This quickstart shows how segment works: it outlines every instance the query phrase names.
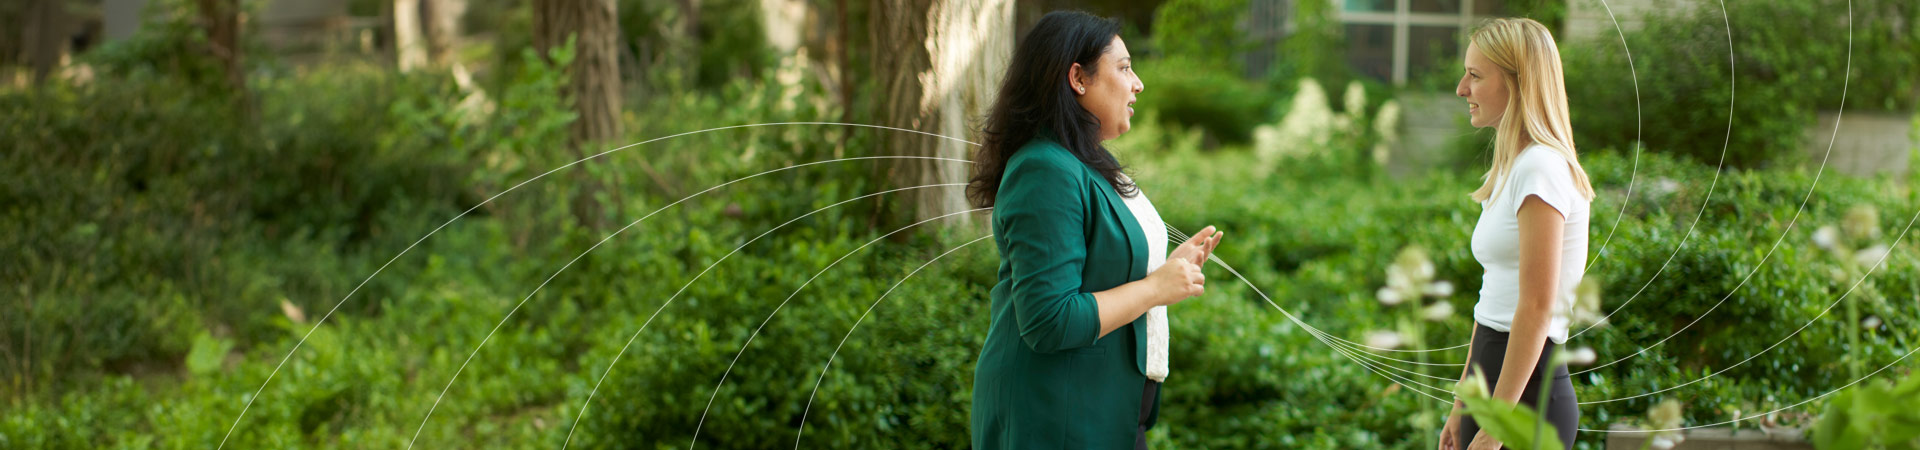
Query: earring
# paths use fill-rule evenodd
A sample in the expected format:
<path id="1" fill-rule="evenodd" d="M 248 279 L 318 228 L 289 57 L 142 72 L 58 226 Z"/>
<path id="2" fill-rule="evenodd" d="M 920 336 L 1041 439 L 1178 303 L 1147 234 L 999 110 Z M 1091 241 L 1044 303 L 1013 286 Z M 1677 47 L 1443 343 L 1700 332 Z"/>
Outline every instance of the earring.
<path id="1" fill-rule="evenodd" d="M 1084 87 L 1079 87 L 1081 88 L 1077 88 L 1078 93 L 1083 94 L 1085 93 L 1085 91 Z"/>

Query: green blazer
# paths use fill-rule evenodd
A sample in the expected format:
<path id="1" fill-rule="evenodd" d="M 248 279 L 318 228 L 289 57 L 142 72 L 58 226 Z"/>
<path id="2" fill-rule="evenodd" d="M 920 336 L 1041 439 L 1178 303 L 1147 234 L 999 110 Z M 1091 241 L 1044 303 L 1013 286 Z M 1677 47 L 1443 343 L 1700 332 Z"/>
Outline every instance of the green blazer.
<path id="1" fill-rule="evenodd" d="M 994 238 L 1001 257 L 997 283 L 991 291 L 991 326 L 976 368 L 971 416 L 972 446 L 977 449 L 1132 449 L 1142 410 L 1146 337 L 1144 317 L 1101 338 L 1099 313 L 1093 293 L 1145 278 L 1148 256 L 1140 225 L 1108 181 L 1057 143 L 1044 137 L 1034 139 L 1016 151 L 1007 164 L 992 214 Z M 1149 416 L 1149 426 L 1159 413 L 1157 397 Z"/>

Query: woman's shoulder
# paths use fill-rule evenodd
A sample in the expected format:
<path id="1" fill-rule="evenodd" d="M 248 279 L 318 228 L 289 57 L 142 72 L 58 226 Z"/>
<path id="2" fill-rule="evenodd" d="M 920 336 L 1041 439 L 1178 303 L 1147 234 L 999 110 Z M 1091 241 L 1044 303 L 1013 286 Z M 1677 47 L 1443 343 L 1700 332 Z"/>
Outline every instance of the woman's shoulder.
<path id="1" fill-rule="evenodd" d="M 1524 177 L 1543 176 L 1553 179 L 1565 178 L 1569 183 L 1572 179 L 1572 165 L 1559 149 L 1540 144 L 1533 144 L 1520 152 L 1515 158 L 1512 169 L 1516 177 Z"/>
<path id="2" fill-rule="evenodd" d="M 1050 170 L 1069 171 L 1073 173 L 1079 172 L 1084 164 L 1077 159 L 1063 146 L 1051 140 L 1040 137 L 1035 137 L 1019 147 L 1009 159 L 1007 171 L 1011 173 L 1017 169 L 1026 170 Z"/>
<path id="3" fill-rule="evenodd" d="M 1059 144 L 1036 138 L 1018 147 L 1018 151 L 1010 157 L 1002 176 L 1001 187 L 998 192 L 996 204 L 1011 207 L 1035 201 L 1052 201 L 1087 196 L 1091 187 L 1090 169 Z M 1006 208 L 995 208 L 999 211 Z"/>
<path id="4" fill-rule="evenodd" d="M 1566 214 L 1570 214 L 1584 208 L 1587 199 L 1580 194 L 1574 174 L 1575 167 L 1561 150 L 1543 144 L 1533 144 L 1523 150 L 1515 159 L 1509 184 L 1506 188 L 1515 200 L 1523 199 L 1528 195 L 1538 195 L 1555 208 Z"/>
<path id="5" fill-rule="evenodd" d="M 1567 164 L 1567 160 L 1558 149 L 1542 144 L 1535 143 L 1521 150 L 1515 160 L 1515 167 L 1537 168 L 1543 166 L 1562 165 Z"/>

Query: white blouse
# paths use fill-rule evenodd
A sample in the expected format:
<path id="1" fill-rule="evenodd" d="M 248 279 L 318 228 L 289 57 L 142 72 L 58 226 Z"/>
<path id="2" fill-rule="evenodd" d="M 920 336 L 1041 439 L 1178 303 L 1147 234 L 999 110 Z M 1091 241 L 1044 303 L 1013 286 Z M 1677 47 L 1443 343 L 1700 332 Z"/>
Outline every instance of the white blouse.
<path id="1" fill-rule="evenodd" d="M 1124 203 L 1134 215 L 1147 242 L 1148 258 L 1147 272 L 1151 273 L 1165 263 L 1168 252 L 1168 236 L 1164 222 L 1144 192 L 1136 185 L 1135 195 L 1130 198 L 1123 196 Z M 1168 359 L 1169 332 L 1167 310 L 1164 305 L 1151 307 L 1145 315 L 1147 319 L 1147 347 L 1146 376 L 1157 382 L 1163 382 L 1169 372 Z M 1127 183 L 1133 180 L 1122 175 Z"/>
<path id="2" fill-rule="evenodd" d="M 1527 197 L 1537 197 L 1564 216 L 1559 272 L 1548 336 L 1555 343 L 1564 343 L 1568 336 L 1568 314 L 1573 303 L 1575 287 L 1582 281 L 1587 260 L 1590 201 L 1579 192 L 1571 172 L 1571 165 L 1557 150 L 1536 144 L 1520 151 L 1508 176 L 1497 184 L 1490 199 L 1482 203 L 1483 209 L 1472 236 L 1471 247 L 1474 257 L 1485 269 L 1479 300 L 1474 309 L 1474 318 L 1479 323 L 1501 332 L 1510 332 L 1513 318 L 1520 299 L 1520 260 L 1518 212 Z"/>

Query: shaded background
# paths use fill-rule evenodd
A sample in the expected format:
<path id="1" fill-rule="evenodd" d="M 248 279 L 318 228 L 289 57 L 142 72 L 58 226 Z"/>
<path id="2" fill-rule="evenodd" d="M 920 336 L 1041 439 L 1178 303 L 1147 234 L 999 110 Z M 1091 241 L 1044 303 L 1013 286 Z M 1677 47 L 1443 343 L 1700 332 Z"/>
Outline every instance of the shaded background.
<path id="1" fill-rule="evenodd" d="M 1893 363 L 1878 379 L 1909 379 L 1920 311 L 1920 276 L 1908 230 L 1920 208 L 1908 180 L 1919 137 L 1920 6 L 1893 0 L 1683 2 L 1555 0 L 1123 1 L 539 0 L 30 0 L 0 5 L 0 246 L 7 293 L 0 309 L 0 448 L 557 447 L 630 448 L 965 447 L 973 362 L 985 334 L 994 255 L 982 212 L 938 218 L 967 209 L 958 186 L 921 187 L 839 204 L 873 192 L 965 181 L 965 163 L 863 158 L 781 170 L 702 193 L 714 185 L 797 164 L 877 156 L 968 157 L 969 144 L 911 133 L 842 125 L 774 125 L 717 130 L 633 146 L 544 175 L 554 168 L 631 143 L 718 127 L 787 122 L 863 123 L 971 139 L 1019 33 L 1049 10 L 1081 9 L 1122 19 L 1145 88 L 1132 132 L 1109 144 L 1177 229 L 1218 225 L 1232 236 L 1218 254 L 1249 282 L 1214 266 L 1209 295 L 1174 309 L 1174 360 L 1155 448 L 1430 448 L 1446 407 L 1446 390 L 1465 351 L 1379 352 L 1327 340 L 1276 310 L 1282 307 L 1333 338 L 1422 350 L 1465 344 L 1481 272 L 1466 246 L 1479 208 L 1466 198 L 1487 167 L 1492 133 L 1469 128 L 1453 96 L 1464 35 L 1482 17 L 1522 15 L 1546 22 L 1561 40 L 1579 149 L 1597 190 L 1587 297 L 1615 315 L 1573 341 L 1613 363 L 1575 377 L 1583 405 L 1583 428 L 1654 426 L 1646 411 L 1663 400 L 1684 404 L 1684 425 L 1709 425 L 1792 406 Z M 1892 432 L 1912 393 L 1828 398 L 1720 428 L 1803 430 L 1820 419 Z M 1395 261 L 1432 269 L 1451 288 L 1382 303 Z M 1582 433 L 1580 448 L 1603 448 L 1607 433 Z"/>

